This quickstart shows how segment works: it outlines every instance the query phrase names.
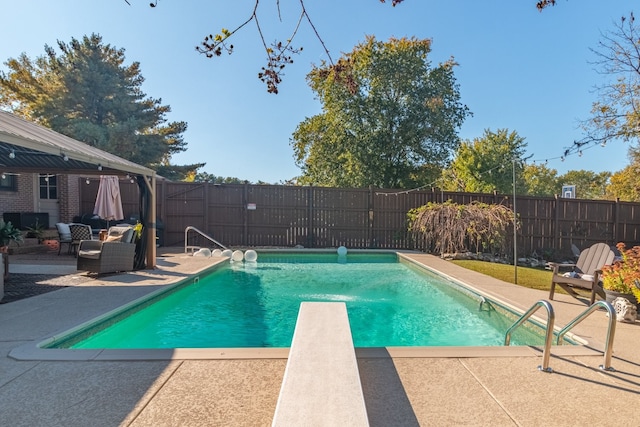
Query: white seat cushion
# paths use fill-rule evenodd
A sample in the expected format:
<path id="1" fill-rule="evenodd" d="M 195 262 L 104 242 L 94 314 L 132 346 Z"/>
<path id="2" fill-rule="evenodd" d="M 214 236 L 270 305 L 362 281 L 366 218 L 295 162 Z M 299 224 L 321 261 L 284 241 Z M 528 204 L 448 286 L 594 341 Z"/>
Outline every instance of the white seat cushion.
<path id="1" fill-rule="evenodd" d="M 99 259 L 101 254 L 101 250 L 80 250 L 78 254 L 79 257 L 87 258 L 92 259 Z"/>

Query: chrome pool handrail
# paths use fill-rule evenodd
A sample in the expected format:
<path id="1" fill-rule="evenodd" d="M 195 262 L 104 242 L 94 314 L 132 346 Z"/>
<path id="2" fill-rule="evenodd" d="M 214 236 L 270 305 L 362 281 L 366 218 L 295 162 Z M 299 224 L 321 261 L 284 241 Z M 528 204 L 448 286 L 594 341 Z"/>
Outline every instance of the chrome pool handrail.
<path id="1" fill-rule="evenodd" d="M 195 227 L 191 226 L 187 226 L 185 229 L 184 240 L 184 249 L 186 254 L 189 248 L 192 250 L 201 248 L 198 246 L 188 245 L 188 231 L 192 230 L 199 234 L 213 243 L 219 246 L 223 249 L 229 249 L 213 238 Z"/>
<path id="2" fill-rule="evenodd" d="M 560 331 L 557 336 L 557 343 L 558 345 L 562 344 L 564 335 L 571 329 L 578 324 L 592 313 L 598 310 L 599 306 L 603 307 L 608 311 L 609 322 L 607 330 L 606 341 L 604 355 L 604 363 L 598 367 L 602 370 L 615 371 L 615 370 L 611 365 L 613 346 L 613 342 L 615 334 L 616 320 L 616 311 L 610 303 L 606 301 L 601 300 L 596 302 L 579 315 L 563 328 Z"/>
<path id="3" fill-rule="evenodd" d="M 550 351 L 553 335 L 553 327 L 555 319 L 555 314 L 553 308 L 549 302 L 545 300 L 539 300 L 512 325 L 507 331 L 505 335 L 505 346 L 510 346 L 511 333 L 518 327 L 532 316 L 539 308 L 544 307 L 547 311 L 547 321 L 545 333 L 545 340 L 543 354 L 543 360 L 542 365 L 538 366 L 538 369 L 544 372 L 550 373 L 554 371 L 549 367 Z"/>

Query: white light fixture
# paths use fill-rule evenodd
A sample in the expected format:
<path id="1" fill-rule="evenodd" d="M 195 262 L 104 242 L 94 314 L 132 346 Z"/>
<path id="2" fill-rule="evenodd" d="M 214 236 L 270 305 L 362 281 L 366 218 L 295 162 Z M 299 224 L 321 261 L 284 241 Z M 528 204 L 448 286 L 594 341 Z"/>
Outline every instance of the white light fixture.
<path id="1" fill-rule="evenodd" d="M 99 171 L 103 171 L 101 170 L 103 169 L 101 164 L 98 164 L 97 168 Z"/>
<path id="2" fill-rule="evenodd" d="M 2 179 L 6 179 L 6 174 L 4 173 L 2 173 L 1 177 Z"/>
<path id="3" fill-rule="evenodd" d="M 90 179 L 88 178 L 86 178 L 86 181 L 85 181 L 88 186 L 90 183 Z"/>
<path id="4" fill-rule="evenodd" d="M 13 149 L 12 148 L 9 154 L 9 158 L 14 159 L 16 155 L 15 154 L 15 150 Z"/>
<path id="5" fill-rule="evenodd" d="M 62 157 L 65 162 L 68 161 L 69 161 L 69 157 L 66 154 L 62 153 Z"/>

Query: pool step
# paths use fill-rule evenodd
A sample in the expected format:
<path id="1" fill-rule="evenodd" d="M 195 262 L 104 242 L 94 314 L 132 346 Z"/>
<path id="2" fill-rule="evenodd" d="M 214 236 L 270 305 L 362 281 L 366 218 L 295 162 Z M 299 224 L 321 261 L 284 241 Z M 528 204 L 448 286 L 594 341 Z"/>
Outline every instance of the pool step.
<path id="1" fill-rule="evenodd" d="M 272 426 L 369 426 L 367 414 L 345 303 L 341 302 L 302 302 L 300 308 L 287 364 L 273 420 Z"/>

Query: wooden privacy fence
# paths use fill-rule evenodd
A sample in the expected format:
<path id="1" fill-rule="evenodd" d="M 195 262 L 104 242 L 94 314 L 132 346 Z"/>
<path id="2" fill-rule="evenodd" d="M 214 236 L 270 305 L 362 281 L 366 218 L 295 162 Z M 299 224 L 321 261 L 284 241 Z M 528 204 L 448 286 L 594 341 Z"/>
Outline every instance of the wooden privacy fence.
<path id="1" fill-rule="evenodd" d="M 337 188 L 265 185 L 192 183 L 157 181 L 157 212 L 159 220 L 159 231 L 166 246 L 183 245 L 185 227 L 194 226 L 227 246 L 264 247 L 293 247 L 298 245 L 315 248 L 345 246 L 354 248 L 424 249 L 407 234 L 407 211 L 427 203 L 451 200 L 456 203 L 464 204 L 476 201 L 513 207 L 513 195 L 446 192 L 438 190 L 400 192 L 396 190 L 368 189 L 341 189 Z M 631 245 L 640 242 L 640 204 L 627 202 L 539 197 L 516 196 L 516 210 L 522 226 L 517 235 L 518 256 L 528 256 L 535 252 L 547 258 L 570 254 L 572 243 L 581 249 L 597 242 L 605 242 L 612 245 L 620 241 Z M 127 217 L 138 214 L 138 190 L 136 184 L 120 181 L 124 212 Z M 92 212 L 99 183 L 93 181 L 88 185 L 81 185 L 79 214 Z"/>

